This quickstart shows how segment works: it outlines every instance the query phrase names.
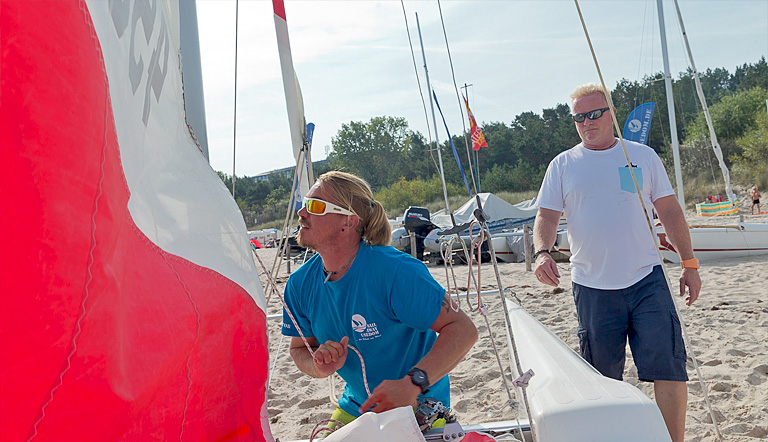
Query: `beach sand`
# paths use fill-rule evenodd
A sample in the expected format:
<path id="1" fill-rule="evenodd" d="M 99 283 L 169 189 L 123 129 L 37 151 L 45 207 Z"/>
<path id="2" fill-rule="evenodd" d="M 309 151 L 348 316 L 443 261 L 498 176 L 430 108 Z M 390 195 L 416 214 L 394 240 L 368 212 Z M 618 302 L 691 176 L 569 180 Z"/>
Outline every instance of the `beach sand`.
<path id="1" fill-rule="evenodd" d="M 691 307 L 685 306 L 680 297 L 677 303 L 691 343 L 688 349 L 689 398 L 685 441 L 692 442 L 715 440 L 715 432 L 697 376 L 690 357 L 696 355 L 711 403 L 726 441 L 752 442 L 768 438 L 768 300 L 761 299 L 768 291 L 768 254 L 757 257 L 705 262 L 700 271 L 703 287 L 699 300 Z M 280 344 L 280 320 L 271 320 L 268 325 L 271 357 L 270 366 L 276 361 L 267 398 L 272 434 L 281 441 L 308 439 L 314 424 L 329 417 L 334 407 L 329 400 L 329 383 L 327 379 L 314 379 L 299 372 L 287 352 L 287 339 Z M 471 313 L 480 334 L 480 340 L 451 374 L 453 410 L 462 424 L 515 419 L 510 409 L 494 414 L 507 402 L 507 394 L 502 384 L 485 321 L 479 313 Z M 502 286 L 515 293 L 523 308 L 545 325 L 570 347 L 578 352 L 577 324 L 568 263 L 558 263 L 562 281 L 557 289 L 537 283 L 532 272 L 525 272 L 525 263 L 498 263 Z M 506 341 L 503 313 L 498 295 L 483 297 L 489 309 L 488 317 L 497 343 Z M 629 350 L 624 378 L 626 382 L 636 386 L 653 399 L 653 384 L 639 381 Z M 725 224 L 738 222 L 738 216 L 712 220 L 689 214 L 689 224 Z M 483 290 L 497 289 L 492 265 L 482 265 Z M 445 287 L 446 275 L 443 266 L 428 265 L 429 271 Z M 665 264 L 673 287 L 678 287 L 679 265 Z M 454 267 L 458 286 L 467 285 L 467 267 Z M 271 270 L 275 249 L 261 249 L 258 254 Z M 282 312 L 279 300 L 273 295 L 268 304 L 268 315 Z M 746 222 L 768 222 L 768 216 L 744 216 Z M 509 361 L 506 345 L 500 347 L 502 361 Z M 344 381 L 337 380 L 335 394 L 340 395 Z M 278 278 L 280 291 L 284 288 L 285 276 Z M 278 275 L 286 275 L 285 263 Z M 266 278 L 262 274 L 262 284 L 267 288 Z"/>

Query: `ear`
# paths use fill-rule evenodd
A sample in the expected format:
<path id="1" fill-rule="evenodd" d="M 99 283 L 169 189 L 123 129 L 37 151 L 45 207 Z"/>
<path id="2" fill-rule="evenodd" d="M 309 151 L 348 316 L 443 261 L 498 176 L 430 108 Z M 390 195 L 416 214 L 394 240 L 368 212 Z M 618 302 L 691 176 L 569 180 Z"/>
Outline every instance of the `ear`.
<path id="1" fill-rule="evenodd" d="M 345 220 L 343 226 L 354 230 L 360 222 L 359 216 L 355 215 L 348 215 Z"/>

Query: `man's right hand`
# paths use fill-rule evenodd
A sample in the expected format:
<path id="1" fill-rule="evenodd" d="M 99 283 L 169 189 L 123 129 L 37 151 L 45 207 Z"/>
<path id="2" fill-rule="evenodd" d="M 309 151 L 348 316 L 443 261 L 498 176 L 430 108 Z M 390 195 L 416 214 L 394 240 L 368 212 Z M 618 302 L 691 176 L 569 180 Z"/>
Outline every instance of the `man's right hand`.
<path id="1" fill-rule="evenodd" d="M 344 365 L 348 352 L 348 344 L 349 338 L 346 336 L 339 342 L 329 340 L 322 344 L 315 350 L 313 359 L 316 371 L 324 377 L 331 375 Z"/>
<path id="2" fill-rule="evenodd" d="M 552 286 L 558 286 L 560 275 L 554 259 L 547 253 L 542 253 L 537 258 L 535 262 L 536 266 L 534 272 L 539 282 Z"/>

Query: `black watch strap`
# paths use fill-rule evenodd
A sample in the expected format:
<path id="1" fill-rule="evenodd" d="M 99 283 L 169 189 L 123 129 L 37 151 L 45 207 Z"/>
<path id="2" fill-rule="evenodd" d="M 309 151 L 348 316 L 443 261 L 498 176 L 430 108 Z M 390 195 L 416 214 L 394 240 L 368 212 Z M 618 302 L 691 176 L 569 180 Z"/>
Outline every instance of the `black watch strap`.
<path id="1" fill-rule="evenodd" d="M 408 373 L 412 383 L 417 386 L 421 388 L 421 395 L 426 394 L 429 390 L 430 383 L 428 379 L 427 373 L 423 370 L 417 367 L 413 367 Z"/>
<path id="2" fill-rule="evenodd" d="M 533 256 L 532 260 L 535 261 L 539 255 L 545 253 L 551 256 L 550 253 L 549 249 L 543 249 L 536 251 Z"/>

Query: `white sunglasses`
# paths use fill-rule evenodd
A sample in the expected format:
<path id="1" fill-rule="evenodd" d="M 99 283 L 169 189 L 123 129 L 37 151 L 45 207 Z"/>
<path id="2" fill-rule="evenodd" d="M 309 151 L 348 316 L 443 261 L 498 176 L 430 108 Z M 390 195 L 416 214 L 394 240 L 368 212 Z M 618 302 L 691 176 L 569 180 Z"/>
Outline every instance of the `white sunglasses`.
<path id="1" fill-rule="evenodd" d="M 329 202 L 315 198 L 303 197 L 303 206 L 310 214 L 322 216 L 328 213 L 332 213 L 344 215 L 357 215 L 351 211 Z"/>

